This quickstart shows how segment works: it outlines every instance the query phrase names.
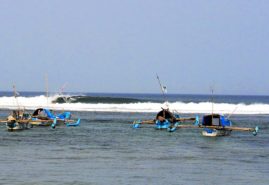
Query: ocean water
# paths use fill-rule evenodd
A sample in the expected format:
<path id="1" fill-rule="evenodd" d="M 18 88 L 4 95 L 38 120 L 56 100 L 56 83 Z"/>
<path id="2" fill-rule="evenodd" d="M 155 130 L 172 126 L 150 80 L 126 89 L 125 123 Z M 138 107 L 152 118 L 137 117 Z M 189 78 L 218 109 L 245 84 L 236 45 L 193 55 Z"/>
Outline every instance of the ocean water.
<path id="1" fill-rule="evenodd" d="M 77 127 L 71 127 L 59 126 L 54 129 L 47 127 L 37 127 L 19 132 L 7 132 L 3 123 L 0 127 L 0 184 L 28 185 L 39 184 L 90 184 L 94 185 L 113 184 L 117 185 L 134 184 L 154 184 L 159 185 L 168 184 L 173 185 L 184 184 L 202 184 L 206 185 L 215 184 L 231 184 L 242 185 L 248 184 L 267 185 L 269 181 L 269 134 L 268 130 L 269 114 L 239 113 L 232 114 L 230 118 L 235 126 L 250 127 L 260 126 L 260 131 L 256 137 L 249 132 L 232 132 L 231 136 L 212 138 L 202 136 L 200 129 L 179 129 L 172 133 L 156 130 L 150 124 L 138 129 L 132 128 L 132 122 L 138 119 L 147 120 L 155 117 L 154 109 L 158 109 L 157 105 L 161 106 L 163 97 L 158 95 L 87 94 L 80 94 L 83 100 L 78 104 L 86 104 L 87 107 L 100 104 L 96 101 L 98 97 L 101 104 L 118 106 L 112 108 L 91 110 L 72 110 L 73 116 L 81 118 L 81 125 Z M 267 106 L 267 97 L 253 97 L 249 98 L 243 97 L 221 97 L 215 99 L 216 104 L 227 103 L 235 106 L 243 103 L 245 106 L 252 105 L 256 106 L 257 102 L 263 106 Z M 180 102 L 184 104 L 210 102 L 210 96 L 187 95 L 183 98 L 179 95 L 170 95 L 168 101 L 173 103 Z M 40 94 L 30 93 L 26 95 L 21 94 L 19 106 L 28 108 L 31 112 L 37 102 L 30 102 L 23 106 L 23 99 L 35 99 L 41 103 L 45 98 Z M 118 107 L 125 103 L 128 107 L 140 101 L 144 106 L 153 103 L 156 108 L 144 111 L 137 109 L 130 111 L 120 111 Z M 9 114 L 12 105 L 5 107 L 1 107 L 0 114 L 2 118 Z M 0 98 L 1 106 L 6 99 L 13 99 L 9 93 Z M 68 106 L 77 104 L 77 102 L 61 103 L 57 96 L 56 104 L 63 105 L 72 104 Z M 184 117 L 189 117 L 197 114 L 194 110 L 193 113 L 180 113 Z M 72 102 L 78 100 L 78 94 L 74 94 Z M 53 107 L 55 103 L 48 103 Z M 203 112 L 198 115 L 202 116 Z"/>

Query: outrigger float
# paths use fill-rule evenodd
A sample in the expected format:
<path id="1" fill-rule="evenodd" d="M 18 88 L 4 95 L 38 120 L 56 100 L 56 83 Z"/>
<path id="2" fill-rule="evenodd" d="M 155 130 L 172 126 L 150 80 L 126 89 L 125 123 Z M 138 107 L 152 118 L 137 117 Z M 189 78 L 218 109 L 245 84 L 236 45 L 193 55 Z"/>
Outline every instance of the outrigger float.
<path id="1" fill-rule="evenodd" d="M 32 115 L 23 111 L 13 111 L 11 115 L 10 114 L 6 120 L 0 120 L 1 123 L 5 123 L 8 131 L 16 131 L 28 129 L 33 127 L 34 126 L 50 126 L 54 128 L 59 124 L 63 124 L 67 126 L 68 127 L 75 126 L 79 126 L 80 124 L 80 119 L 74 120 L 71 119 L 71 113 L 69 112 L 64 112 L 60 114 L 56 115 L 54 115 L 49 109 L 37 108 Z"/>

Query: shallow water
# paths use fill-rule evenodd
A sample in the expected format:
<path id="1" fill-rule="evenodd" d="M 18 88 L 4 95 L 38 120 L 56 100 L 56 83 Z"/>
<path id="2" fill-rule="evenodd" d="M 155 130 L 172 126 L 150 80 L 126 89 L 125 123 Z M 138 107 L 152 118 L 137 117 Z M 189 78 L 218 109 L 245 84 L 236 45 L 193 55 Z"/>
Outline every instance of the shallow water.
<path id="1" fill-rule="evenodd" d="M 0 184 L 31 184 L 92 184 L 96 185 L 101 184 L 154 184 L 158 185 L 167 184 L 171 185 L 186 184 L 231 184 L 242 185 L 249 184 L 264 185 L 269 183 L 269 138 L 268 125 L 269 115 L 235 115 L 231 118 L 236 126 L 252 127 L 259 125 L 261 129 L 259 134 L 255 137 L 250 132 L 232 132 L 231 136 L 227 137 L 210 138 L 201 136 L 201 130 L 191 129 L 182 129 L 172 133 L 156 130 L 149 125 L 139 129 L 133 129 L 131 123 L 134 119 L 151 119 L 155 115 L 151 113 L 113 113 L 91 112 L 75 112 L 76 116 L 82 117 L 81 126 L 72 128 L 59 126 L 54 129 L 47 127 L 37 127 L 19 132 L 7 132 L 4 125 L 0 125 Z M 0 115 L 6 115 L 8 112 L 1 110 Z"/>

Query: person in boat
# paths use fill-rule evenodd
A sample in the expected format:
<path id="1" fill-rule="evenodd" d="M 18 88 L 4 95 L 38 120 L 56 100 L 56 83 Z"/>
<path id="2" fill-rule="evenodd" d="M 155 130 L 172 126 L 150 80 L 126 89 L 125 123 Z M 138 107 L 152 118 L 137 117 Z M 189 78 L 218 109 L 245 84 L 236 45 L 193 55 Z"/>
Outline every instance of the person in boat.
<path id="1" fill-rule="evenodd" d="M 35 110 L 32 116 L 32 117 L 37 118 L 43 120 L 47 120 L 48 118 L 48 117 L 45 113 L 43 108 L 39 108 Z"/>
<path id="2" fill-rule="evenodd" d="M 22 110 L 18 110 L 17 113 L 17 118 L 20 119 L 24 119 L 23 116 L 24 112 Z"/>
<path id="3" fill-rule="evenodd" d="M 18 118 L 17 113 L 16 111 L 12 111 L 12 113 L 8 116 L 7 121 L 9 123 L 15 123 L 17 118 Z"/>
<path id="4" fill-rule="evenodd" d="M 175 123 L 177 121 L 174 115 L 169 110 L 169 108 L 166 109 L 164 108 L 163 107 L 161 111 L 157 113 L 156 118 L 156 120 L 160 120 L 158 121 L 163 122 L 166 120 L 167 120 L 171 123 Z"/>

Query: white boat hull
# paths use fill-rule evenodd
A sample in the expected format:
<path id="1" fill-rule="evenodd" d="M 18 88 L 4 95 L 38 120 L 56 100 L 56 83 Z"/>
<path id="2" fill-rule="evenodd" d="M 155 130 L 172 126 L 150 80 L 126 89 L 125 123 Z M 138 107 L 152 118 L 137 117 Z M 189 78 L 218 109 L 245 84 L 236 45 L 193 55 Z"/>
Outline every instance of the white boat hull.
<path id="1" fill-rule="evenodd" d="M 230 135 L 231 131 L 232 130 L 222 129 L 205 129 L 202 131 L 202 135 L 204 136 L 211 137 L 223 136 L 227 136 Z"/>
<path id="2" fill-rule="evenodd" d="M 6 126 L 8 131 L 17 131 L 27 129 L 31 127 L 30 124 L 26 123 L 20 123 L 14 122 L 16 123 L 8 122 L 7 121 Z"/>

